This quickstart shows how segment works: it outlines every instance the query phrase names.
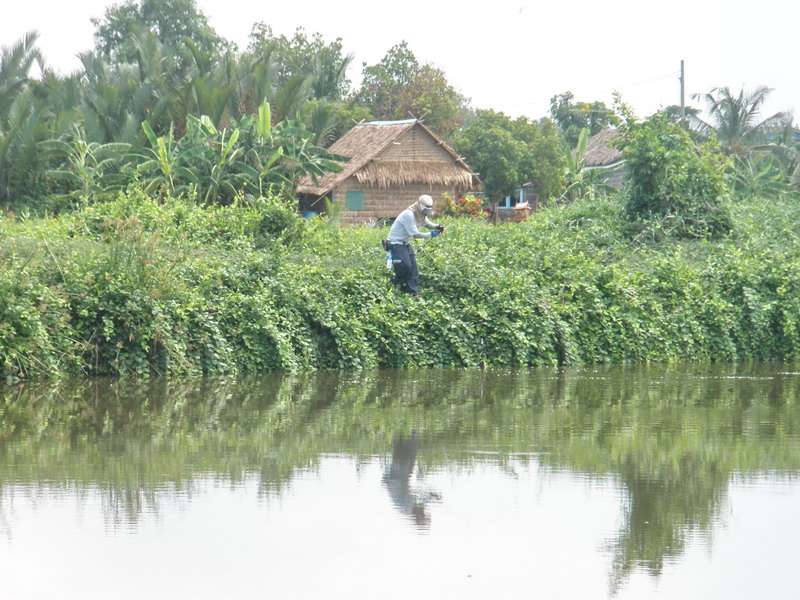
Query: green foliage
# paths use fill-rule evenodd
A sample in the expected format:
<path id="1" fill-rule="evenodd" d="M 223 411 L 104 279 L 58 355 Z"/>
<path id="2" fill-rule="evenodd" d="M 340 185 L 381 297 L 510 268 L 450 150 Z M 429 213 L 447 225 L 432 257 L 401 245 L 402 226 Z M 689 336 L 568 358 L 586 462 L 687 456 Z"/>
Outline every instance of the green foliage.
<path id="1" fill-rule="evenodd" d="M 171 130 L 167 135 L 157 136 L 147 121 L 141 124 L 150 145 L 137 155 L 136 178 L 148 192 L 169 196 L 194 194 L 205 203 L 230 203 L 239 194 L 263 194 L 272 186 L 278 186 L 289 196 L 300 177 L 307 174 L 318 177 L 341 168 L 338 161 L 344 158 L 329 153 L 314 143 L 314 135 L 300 122 L 283 120 L 273 127 L 269 103 L 262 103 L 257 115 L 245 117 L 232 131 L 217 129 L 209 117 L 188 117 L 186 134 L 178 140 Z"/>
<path id="2" fill-rule="evenodd" d="M 786 126 L 772 130 L 771 139 L 766 146 L 756 149 L 755 156 L 751 157 L 751 161 L 762 161 L 765 153 L 775 160 L 774 166 L 782 175 L 784 184 L 790 186 L 795 193 L 800 189 L 800 143 L 797 139 L 797 128 L 792 124 L 787 122 Z"/>
<path id="3" fill-rule="evenodd" d="M 513 120 L 502 113 L 486 110 L 478 110 L 472 120 L 467 123 L 454 141 L 454 146 L 467 162 L 480 176 L 488 196 L 495 199 L 511 194 L 514 190 L 529 182 L 533 184 L 533 192 L 543 200 L 559 196 L 562 192 L 564 183 L 564 159 L 555 129 L 550 121 L 533 122 L 523 117 Z"/>
<path id="4" fill-rule="evenodd" d="M 565 184 L 564 175 L 564 163 L 556 127 L 553 121 L 545 118 L 535 122 L 524 117 L 520 117 L 510 122 L 511 131 L 515 138 L 525 144 L 524 159 L 521 170 L 525 180 L 523 183 L 531 183 L 530 190 L 543 202 L 557 197 L 561 194 Z"/>
<path id="5" fill-rule="evenodd" d="M 378 64 L 364 66 L 362 85 L 354 100 L 370 109 L 375 119 L 393 120 L 415 117 L 424 120 L 427 126 L 439 136 L 449 141 L 464 121 L 466 101 L 448 82 L 444 72 L 430 64 L 421 65 L 405 41 L 392 47 Z"/>
<path id="6" fill-rule="evenodd" d="M 723 152 L 731 157 L 728 170 L 732 177 L 734 188 L 739 194 L 751 197 L 760 197 L 765 200 L 797 191 L 799 158 L 796 130 L 791 114 L 779 112 L 767 117 L 762 117 L 762 109 L 772 89 L 761 85 L 748 93 L 743 89 L 735 96 L 728 87 L 716 88 L 705 94 L 696 94 L 694 98 L 704 100 L 709 117 L 708 122 L 693 117 L 692 124 L 692 134 L 697 138 L 717 140 Z"/>
<path id="7" fill-rule="evenodd" d="M 794 359 L 800 357 L 800 240 L 796 233 L 797 208 L 788 197 L 769 204 L 744 199 L 733 208 L 737 227 L 728 238 L 685 240 L 670 238 L 657 245 L 630 241 L 621 200 L 602 197 L 541 210 L 523 223 L 495 226 L 468 219 L 443 219 L 448 230 L 419 253 L 422 299 L 392 292 L 378 242 L 386 231 L 367 227 L 333 228 L 322 219 L 302 220 L 280 194 L 234 199 L 230 205 L 198 205 L 193 198 L 155 198 L 134 189 L 109 202 L 90 203 L 54 219 L 0 219 L 0 281 L 5 300 L 0 339 L 0 355 L 6 370 L 26 377 L 78 372 L 96 374 L 214 373 L 240 371 L 379 368 L 509 366 L 685 360 Z"/>
<path id="8" fill-rule="evenodd" d="M 661 231 L 679 236 L 694 237 L 726 234 L 732 227 L 728 206 L 729 190 L 725 172 L 727 161 L 712 144 L 695 145 L 684 130 L 670 122 L 666 115 L 659 113 L 640 123 L 629 123 L 623 133 L 622 150 L 627 166 L 628 192 L 625 209 L 626 218 L 637 226 L 648 231 Z"/>
<path id="9" fill-rule="evenodd" d="M 767 136 L 775 130 L 786 126 L 791 121 L 791 117 L 785 113 L 778 113 L 763 119 L 759 113 L 772 89 L 764 86 L 760 86 L 748 94 L 743 88 L 738 95 L 734 96 L 728 87 L 716 88 L 705 94 L 697 94 L 693 97 L 705 100 L 711 123 L 705 125 L 704 132 L 715 137 L 726 154 L 742 156 L 755 146 L 766 142 Z"/>
<path id="10" fill-rule="evenodd" d="M 580 133 L 583 129 L 588 129 L 591 136 L 608 127 L 620 124 L 618 117 L 603 102 L 597 101 L 591 103 L 574 101 L 574 94 L 568 91 L 552 97 L 550 101 L 550 115 L 557 125 L 565 144 L 572 149 L 578 144 Z"/>
<path id="11" fill-rule="evenodd" d="M 41 56 L 35 45 L 39 34 L 30 32 L 13 45 L 0 48 L 0 206 L 9 206 L 14 199 L 18 205 L 26 204 L 28 200 L 46 195 L 46 185 L 44 181 L 43 162 L 37 151 L 37 144 L 48 137 L 49 132 L 46 121 L 48 107 L 32 92 L 30 71 L 37 62 L 41 62 Z"/>
<path id="12" fill-rule="evenodd" d="M 44 210 L 63 207 L 63 200 L 85 196 L 87 191 L 114 193 L 133 178 L 133 172 L 124 167 L 139 167 L 138 177 L 151 189 L 176 195 L 197 187 L 199 198 L 228 202 L 235 192 L 258 193 L 270 184 L 290 187 L 302 173 L 317 174 L 333 163 L 319 151 L 365 115 L 365 108 L 342 101 L 347 84 L 344 72 L 350 57 L 341 57 L 341 44 L 324 45 L 318 37 L 285 46 L 279 53 L 270 42 L 250 53 L 222 52 L 225 44 L 213 33 L 192 0 L 145 0 L 113 6 L 98 25 L 97 50 L 81 54 L 82 70 L 65 78 L 45 69 L 41 79 L 29 77 L 30 69 L 42 58 L 35 46 L 36 34 L 29 34 L 12 47 L 3 49 L 0 64 L 0 203 L 4 208 Z M 266 102 L 271 102 L 273 136 L 248 136 L 251 119 Z M 128 144 L 132 152 L 108 163 L 110 144 Z M 278 76 L 278 58 L 296 69 L 288 78 Z M 227 148 L 237 129 L 241 138 L 234 148 Z M 196 125 L 205 118 L 211 127 Z"/>
<path id="13" fill-rule="evenodd" d="M 252 55 L 268 56 L 274 68 L 278 85 L 284 85 L 291 79 L 298 76 L 309 79 L 309 94 L 317 99 L 339 100 L 345 97 L 351 84 L 346 76 L 346 71 L 352 60 L 352 55 L 343 55 L 342 39 L 338 38 L 333 42 L 326 43 L 320 34 L 316 33 L 309 38 L 303 28 L 298 27 L 291 39 L 283 35 L 275 37 L 270 26 L 258 21 L 252 28 L 248 50 Z"/>
<path id="14" fill-rule="evenodd" d="M 74 369 L 76 365 L 68 313 L 65 309 L 68 303 L 62 292 L 30 277 L 23 269 L 30 264 L 32 259 L 28 257 L 27 264 L 18 265 L 14 270 L 0 269 L 0 324 L 0 377 L 15 377 L 33 373 L 39 373 L 50 376 Z M 17 252 L 21 249 L 6 246 L 0 251 L 3 255 Z"/>
<path id="15" fill-rule="evenodd" d="M 272 245 L 277 241 L 290 246 L 304 237 L 306 223 L 298 218 L 294 201 L 277 195 L 269 195 L 265 197 L 259 197 L 250 201 L 250 204 L 255 211 L 259 215 L 253 235 L 254 246 L 262 248 Z"/>
<path id="16" fill-rule="evenodd" d="M 41 55 L 35 47 L 38 36 L 36 32 L 30 32 L 13 45 L 0 49 L 0 123 L 5 123 L 9 117 L 9 113 L 16 99 L 26 87 L 29 81 L 30 70 L 37 61 L 41 61 Z"/>
<path id="17" fill-rule="evenodd" d="M 293 216 L 277 197 L 246 205 L 201 209 L 188 199 L 160 205 L 140 192 L 132 192 L 111 203 L 92 205 L 66 219 L 72 232 L 52 245 L 45 239 L 40 242 L 48 249 L 47 261 L 36 260 L 36 245 L 14 250 L 6 259 L 22 261 L 20 269 L 36 269 L 37 276 L 47 281 L 45 290 L 63 290 L 59 317 L 69 328 L 52 327 L 50 333 L 66 347 L 64 364 L 79 364 L 84 373 L 124 373 L 143 374 L 171 372 L 228 371 L 237 367 L 232 357 L 237 335 L 230 335 L 228 320 L 243 297 L 238 285 L 246 286 L 249 298 L 260 285 L 261 277 L 271 271 L 269 249 L 301 238 L 304 222 Z M 25 339 L 16 327 L 3 347 L 5 361 L 24 373 L 47 373 L 46 369 L 25 362 Z M 213 304 L 222 286 L 232 285 L 229 300 L 219 307 Z M 40 314 L 37 308 L 21 313 L 26 318 Z M 262 248 L 257 258 L 252 256 L 256 246 Z M 230 311 L 218 312 L 223 305 L 229 305 Z M 12 325 L 23 318 L 8 318 Z"/>
<path id="18" fill-rule="evenodd" d="M 78 200 L 87 200 L 93 197 L 98 198 L 108 197 L 119 192 L 127 181 L 126 177 L 122 172 L 128 165 L 127 153 L 130 149 L 130 144 L 101 144 L 86 141 L 84 132 L 75 126 L 71 140 L 50 140 L 40 143 L 39 147 L 49 153 L 58 168 L 47 171 L 48 177 L 53 180 L 63 181 L 65 187 L 71 191 L 55 199 Z"/>
<path id="19" fill-rule="evenodd" d="M 609 176 L 608 169 L 600 168 L 586 169 L 585 161 L 589 132 L 589 128 L 583 128 L 579 134 L 577 144 L 574 150 L 563 143 L 564 160 L 566 168 L 566 188 L 561 199 L 570 200 L 586 197 L 592 198 L 599 193 L 609 193 L 614 190 L 607 182 Z"/>
<path id="20" fill-rule="evenodd" d="M 165 57 L 172 68 L 185 69 L 192 58 L 180 42 L 187 37 L 205 51 L 212 53 L 223 47 L 224 43 L 209 24 L 207 18 L 197 7 L 195 0 L 127 0 L 123 3 L 113 5 L 106 9 L 103 19 L 91 19 L 95 27 L 95 40 L 97 48 L 104 56 L 119 60 L 132 62 L 137 59 L 138 50 L 136 46 L 137 36 L 145 32 L 155 34 L 161 43 L 171 49 Z"/>
<path id="21" fill-rule="evenodd" d="M 49 138 L 49 132 L 45 120 L 43 107 L 36 100 L 31 89 L 26 89 L 15 98 L 10 107 L 7 119 L 0 129 L 0 201 L 2 205 L 22 207 L 30 203 L 34 204 L 42 198 L 47 196 L 48 191 L 45 179 L 45 169 L 46 163 L 38 147 L 39 143 Z"/>
<path id="22" fill-rule="evenodd" d="M 763 154 L 753 153 L 749 158 L 735 158 L 733 162 L 733 185 L 737 195 L 748 198 L 768 200 L 791 193 L 790 185 L 774 157 Z"/>
<path id="23" fill-rule="evenodd" d="M 523 142 L 516 140 L 507 127 L 508 120 L 504 115 L 489 111 L 477 110 L 475 119 L 467 123 L 453 143 L 459 153 L 464 156 L 471 168 L 478 173 L 484 185 L 485 192 L 489 198 L 497 199 L 511 193 L 517 187 L 524 183 L 525 175 L 520 172 L 525 151 Z"/>
<path id="24" fill-rule="evenodd" d="M 341 137 L 352 128 L 353 123 L 357 123 L 367 120 L 371 120 L 371 114 L 367 108 L 350 102 L 338 102 L 314 99 L 307 102 L 303 105 L 299 119 L 303 122 L 310 132 L 314 133 L 316 146 L 328 147 Z"/>

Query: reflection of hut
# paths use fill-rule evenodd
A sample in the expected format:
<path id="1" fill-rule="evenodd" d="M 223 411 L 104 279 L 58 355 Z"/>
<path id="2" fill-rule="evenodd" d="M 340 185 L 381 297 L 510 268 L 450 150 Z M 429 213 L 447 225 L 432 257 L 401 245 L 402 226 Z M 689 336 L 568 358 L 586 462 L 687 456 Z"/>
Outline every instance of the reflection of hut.
<path id="1" fill-rule="evenodd" d="M 612 129 L 607 129 L 597 133 L 587 141 L 584 163 L 586 169 L 607 169 L 608 184 L 616 188 L 621 188 L 626 169 L 621 151 L 614 146 L 614 142 L 619 138 L 619 131 Z"/>
<path id="2" fill-rule="evenodd" d="M 430 194 L 437 202 L 444 192 L 455 198 L 466 192 L 480 189 L 481 184 L 478 177 L 458 155 L 418 120 L 369 122 L 357 125 L 330 147 L 330 152 L 349 157 L 340 172 L 327 174 L 315 182 L 308 176 L 299 183 L 300 211 L 324 211 L 326 197 L 339 209 L 342 222 L 351 224 L 395 217 L 422 194 Z"/>

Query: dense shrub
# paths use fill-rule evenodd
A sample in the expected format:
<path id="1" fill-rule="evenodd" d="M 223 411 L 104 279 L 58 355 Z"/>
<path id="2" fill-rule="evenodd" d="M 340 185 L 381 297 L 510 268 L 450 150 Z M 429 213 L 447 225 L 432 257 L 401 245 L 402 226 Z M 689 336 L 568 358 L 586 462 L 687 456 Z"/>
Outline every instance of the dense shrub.
<path id="1" fill-rule="evenodd" d="M 430 241 L 418 255 L 422 276 L 422 298 L 411 298 L 392 290 L 379 243 L 386 231 L 364 227 L 335 228 L 321 219 L 301 220 L 278 198 L 240 200 L 229 206 L 200 207 L 188 200 L 156 201 L 136 189 L 109 202 L 95 204 L 56 219 L 0 220 L 0 364 L 7 375 L 205 373 L 283 370 L 393 368 L 428 366 L 472 367 L 484 364 L 508 367 L 583 363 L 691 360 L 796 359 L 800 354 L 800 246 L 793 232 L 797 209 L 790 199 L 767 205 L 741 202 L 734 207 L 735 232 L 723 239 L 666 240 L 658 244 L 628 238 L 622 202 L 611 198 L 543 210 L 523 223 L 494 226 L 470 220 L 445 218 L 446 234 Z"/>
<path id="2" fill-rule="evenodd" d="M 56 374 L 76 368 L 74 359 L 77 348 L 69 324 L 68 304 L 62 294 L 38 281 L 32 280 L 19 268 L 14 270 L 0 269 L 0 374 L 4 377 L 16 377 L 27 373 Z"/>
<path id="3" fill-rule="evenodd" d="M 685 130 L 670 122 L 666 114 L 659 113 L 642 122 L 629 124 L 623 133 L 622 150 L 627 168 L 628 191 L 625 212 L 628 219 L 643 229 L 654 229 L 684 237 L 699 237 L 724 234 L 730 231 L 732 224 L 729 212 L 729 189 L 724 167 L 727 159 L 710 144 L 696 145 Z"/>

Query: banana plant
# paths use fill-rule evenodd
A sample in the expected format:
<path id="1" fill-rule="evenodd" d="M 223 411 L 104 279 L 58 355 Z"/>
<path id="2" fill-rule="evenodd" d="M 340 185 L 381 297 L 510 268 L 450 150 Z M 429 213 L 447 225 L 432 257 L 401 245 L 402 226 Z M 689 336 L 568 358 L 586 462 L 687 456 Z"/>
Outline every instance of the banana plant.
<path id="1" fill-rule="evenodd" d="M 198 118 L 191 116 L 187 119 L 187 138 L 191 140 L 195 147 L 193 166 L 199 174 L 197 184 L 198 193 L 205 202 L 227 201 L 235 197 L 239 189 L 246 186 L 246 178 L 242 173 L 244 151 L 238 144 L 241 133 L 240 128 L 235 128 L 230 133 L 225 129 L 219 131 L 207 114 Z"/>
<path id="2" fill-rule="evenodd" d="M 62 182 L 69 191 L 54 197 L 59 200 L 87 200 L 94 197 L 99 198 L 106 197 L 123 189 L 127 181 L 127 177 L 124 172 L 130 160 L 127 154 L 132 146 L 124 143 L 110 143 L 102 144 L 86 141 L 84 132 L 80 127 L 74 126 L 72 139 L 68 141 L 60 139 L 46 140 L 38 145 L 48 156 L 58 163 L 58 168 L 47 170 L 47 175 L 51 180 Z"/>
<path id="3" fill-rule="evenodd" d="M 608 169 L 602 168 L 586 168 L 586 159 L 587 145 L 590 132 L 589 128 L 582 128 L 578 136 L 576 147 L 572 149 L 564 144 L 563 148 L 566 170 L 567 187 L 561 197 L 562 200 L 572 200 L 584 197 L 596 191 L 613 189 L 607 183 L 609 175 Z"/>
<path id="4" fill-rule="evenodd" d="M 285 119 L 272 126 L 272 109 L 267 101 L 259 105 L 257 117 L 246 117 L 238 124 L 243 134 L 245 154 L 243 158 L 242 173 L 247 179 L 249 185 L 255 184 L 258 192 L 263 193 L 265 186 L 284 190 L 287 196 L 291 196 L 298 179 L 304 174 L 309 173 L 316 177 L 330 171 L 338 171 L 341 167 L 339 163 L 345 161 L 344 157 L 334 155 L 315 144 L 316 136 L 301 121 Z"/>
<path id="5" fill-rule="evenodd" d="M 339 171 L 342 163 L 346 161 L 345 157 L 335 155 L 318 146 L 314 142 L 316 136 L 300 121 L 284 119 L 271 128 L 269 136 L 263 139 L 262 143 L 253 148 L 250 155 L 259 170 L 260 184 L 277 184 L 292 193 L 297 182 L 303 175 L 308 174 L 315 178 L 322 176 L 326 173 Z"/>
<path id="6" fill-rule="evenodd" d="M 789 193 L 790 189 L 789 181 L 771 156 L 754 154 L 744 158 L 736 158 L 734 162 L 733 175 L 733 180 L 735 188 L 741 195 L 750 198 L 756 198 L 767 199 L 776 198 Z"/>
<path id="7" fill-rule="evenodd" d="M 167 135 L 157 136 L 148 122 L 144 121 L 141 126 L 148 140 L 150 147 L 144 149 L 143 153 L 138 157 L 143 160 L 137 166 L 138 174 L 142 180 L 145 191 L 152 192 L 159 190 L 165 195 L 174 195 L 178 193 L 188 191 L 190 185 L 197 183 L 197 178 L 192 170 L 184 166 L 185 158 L 183 148 L 176 140 L 171 126 Z"/>
<path id="8" fill-rule="evenodd" d="M 187 117 L 185 135 L 176 141 L 172 130 L 166 135 L 158 137 L 147 122 L 141 124 L 150 145 L 139 157 L 138 173 L 147 191 L 159 189 L 165 194 L 185 193 L 194 188 L 198 198 L 207 203 L 230 202 L 240 193 L 263 193 L 266 186 L 280 189 L 288 196 L 293 195 L 296 183 L 306 173 L 318 178 L 328 172 L 339 170 L 344 157 L 334 155 L 315 144 L 315 136 L 300 121 L 284 120 L 273 126 L 270 105 L 265 102 L 259 108 L 257 114 L 246 117 L 234 125 L 232 129 L 219 128 L 208 115 Z"/>
<path id="9" fill-rule="evenodd" d="M 258 109 L 257 119 L 255 127 L 256 129 L 256 138 L 259 143 L 263 143 L 268 139 L 272 132 L 271 113 L 271 105 L 267 102 L 263 102 Z"/>

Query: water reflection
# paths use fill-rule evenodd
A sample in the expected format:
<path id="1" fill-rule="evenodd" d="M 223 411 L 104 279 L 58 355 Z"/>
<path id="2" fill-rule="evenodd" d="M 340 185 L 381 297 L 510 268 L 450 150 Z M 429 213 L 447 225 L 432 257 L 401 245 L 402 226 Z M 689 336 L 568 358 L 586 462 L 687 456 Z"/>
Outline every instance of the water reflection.
<path id="1" fill-rule="evenodd" d="M 439 494 L 431 490 L 426 491 L 412 487 L 411 480 L 416 461 L 419 444 L 417 431 L 413 431 L 410 436 L 398 435 L 393 439 L 391 461 L 383 478 L 383 482 L 395 507 L 403 514 L 411 518 L 416 526 L 421 530 L 427 530 L 430 525 L 430 517 L 427 504 L 441 499 Z"/>
<path id="2" fill-rule="evenodd" d="M 214 480 L 236 485 L 255 478 L 261 499 L 281 497 L 299 475 L 317 469 L 322 456 L 343 454 L 368 464 L 392 447 L 391 460 L 380 484 L 395 508 L 421 531 L 429 531 L 438 495 L 414 477 L 414 470 L 456 472 L 489 463 L 509 472 L 518 461 L 530 461 L 540 469 L 598 481 L 614 480 L 621 490 L 621 526 L 605 547 L 610 556 L 610 590 L 616 594 L 636 570 L 661 575 L 667 562 L 682 555 L 691 536 L 709 535 L 722 517 L 732 478 L 796 479 L 800 469 L 800 369 L 797 365 L 675 365 L 510 372 L 500 371 L 441 371 L 311 374 L 220 379 L 131 381 L 119 380 L 68 381 L 0 388 L 0 525 L 13 537 L 10 515 L 15 494 L 100 493 L 107 522 L 114 527 L 135 527 L 144 515 L 158 514 L 162 502 L 192 498 L 197 480 Z"/>

